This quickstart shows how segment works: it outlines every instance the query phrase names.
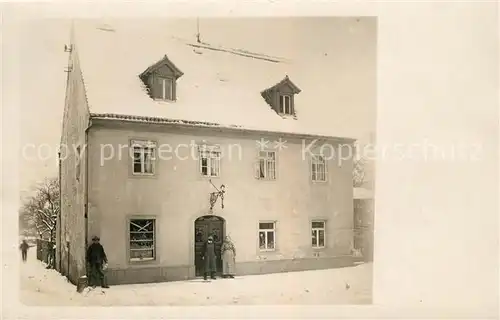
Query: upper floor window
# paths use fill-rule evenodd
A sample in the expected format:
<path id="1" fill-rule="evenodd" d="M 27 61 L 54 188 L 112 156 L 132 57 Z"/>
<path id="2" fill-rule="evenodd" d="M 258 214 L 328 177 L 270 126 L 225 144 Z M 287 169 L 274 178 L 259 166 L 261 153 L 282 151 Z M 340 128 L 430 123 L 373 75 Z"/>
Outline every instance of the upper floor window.
<path id="1" fill-rule="evenodd" d="M 293 114 L 292 107 L 292 99 L 291 95 L 282 94 L 280 97 L 279 113 L 288 115 L 292 115 Z"/>
<path id="2" fill-rule="evenodd" d="M 133 166 L 132 170 L 134 175 L 154 175 L 154 165 L 156 145 L 154 142 L 141 140 L 132 140 L 131 144 L 133 156 Z"/>
<path id="3" fill-rule="evenodd" d="M 272 151 L 260 151 L 259 154 L 257 172 L 257 179 L 276 180 L 276 152 Z"/>
<path id="4" fill-rule="evenodd" d="M 200 171 L 202 176 L 211 177 L 216 177 L 220 176 L 220 158 L 221 154 L 220 150 L 216 147 L 208 146 L 202 146 L 200 149 Z"/>
<path id="5" fill-rule="evenodd" d="M 313 155 L 311 161 L 311 177 L 313 181 L 327 181 L 327 169 L 326 160 L 324 156 L 320 155 Z"/>
<path id="6" fill-rule="evenodd" d="M 160 96 L 158 97 L 164 100 L 175 100 L 174 98 L 174 94 L 173 90 L 174 86 L 174 82 L 173 79 L 167 78 L 163 78 L 159 77 L 158 80 L 160 84 L 160 88 L 159 92 Z"/>

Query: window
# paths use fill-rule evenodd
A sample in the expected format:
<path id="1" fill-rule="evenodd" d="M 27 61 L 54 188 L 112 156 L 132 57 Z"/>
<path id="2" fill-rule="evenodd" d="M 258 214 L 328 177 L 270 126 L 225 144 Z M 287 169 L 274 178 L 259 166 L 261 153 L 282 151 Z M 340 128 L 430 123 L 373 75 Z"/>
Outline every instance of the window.
<path id="1" fill-rule="evenodd" d="M 275 226 L 275 222 L 260 222 L 259 225 L 259 247 L 260 251 L 271 251 L 275 250 L 276 234 Z"/>
<path id="2" fill-rule="evenodd" d="M 200 148 L 200 171 L 203 176 L 210 177 L 218 177 L 220 174 L 220 152 L 217 147 L 212 147 L 204 146 Z"/>
<path id="3" fill-rule="evenodd" d="M 156 147 L 155 143 L 148 141 L 144 141 L 135 140 L 132 141 L 133 157 L 133 175 L 154 175 L 154 162 L 155 158 L 154 155 Z"/>
<path id="4" fill-rule="evenodd" d="M 327 179 L 327 170 L 326 161 L 324 157 L 320 155 L 314 155 L 312 156 L 311 171 L 311 177 L 313 181 L 326 181 Z"/>
<path id="5" fill-rule="evenodd" d="M 279 112 L 283 114 L 291 115 L 292 113 L 292 100 L 290 95 L 280 95 L 280 101 Z"/>
<path id="6" fill-rule="evenodd" d="M 150 93 L 153 98 L 160 100 L 171 101 L 175 100 L 175 93 L 174 89 L 175 83 L 175 79 L 171 77 L 165 77 L 156 75 L 151 78 L 150 83 Z"/>
<path id="7" fill-rule="evenodd" d="M 154 260 L 156 255 L 155 248 L 156 241 L 155 236 L 155 219 L 131 219 L 129 223 L 130 255 L 130 261 L 141 261 Z"/>
<path id="8" fill-rule="evenodd" d="M 315 248 L 324 248 L 325 246 L 325 221 L 312 221 L 311 223 L 312 237 L 312 247 Z"/>
<path id="9" fill-rule="evenodd" d="M 80 180 L 81 170 L 81 148 L 82 147 L 78 146 L 76 152 L 76 164 L 75 173 L 76 179 L 79 183 Z"/>
<path id="10" fill-rule="evenodd" d="M 173 97 L 173 80 L 169 78 L 160 78 L 161 90 L 161 98 L 164 100 L 174 100 Z"/>
<path id="11" fill-rule="evenodd" d="M 275 180 L 276 178 L 276 152 L 272 151 L 260 151 L 258 159 L 257 176 L 258 179 Z"/>

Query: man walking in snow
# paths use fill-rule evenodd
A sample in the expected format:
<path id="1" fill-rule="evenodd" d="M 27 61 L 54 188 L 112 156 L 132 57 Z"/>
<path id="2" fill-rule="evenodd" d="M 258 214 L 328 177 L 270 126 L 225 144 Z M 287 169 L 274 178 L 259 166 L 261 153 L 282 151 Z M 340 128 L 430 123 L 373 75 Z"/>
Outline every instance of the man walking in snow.
<path id="1" fill-rule="evenodd" d="M 26 240 L 23 240 L 19 247 L 21 251 L 22 255 L 22 259 L 24 263 L 25 262 L 27 261 L 27 252 L 30 246 L 29 245 Z"/>
<path id="2" fill-rule="evenodd" d="M 215 246 L 212 235 L 211 234 L 208 238 L 207 242 L 204 243 L 202 254 L 203 254 L 202 258 L 204 261 L 204 280 L 207 280 L 209 273 L 211 278 L 212 279 L 216 280 L 215 276 L 216 270 L 216 261 Z"/>
<path id="3" fill-rule="evenodd" d="M 106 284 L 105 277 L 103 270 L 103 265 L 107 263 L 107 258 L 103 246 L 99 243 L 100 239 L 96 235 L 92 239 L 92 243 L 89 247 L 87 251 L 87 263 L 90 269 L 89 281 L 89 285 L 95 288 L 98 284 L 103 288 L 108 288 L 110 287 Z"/>

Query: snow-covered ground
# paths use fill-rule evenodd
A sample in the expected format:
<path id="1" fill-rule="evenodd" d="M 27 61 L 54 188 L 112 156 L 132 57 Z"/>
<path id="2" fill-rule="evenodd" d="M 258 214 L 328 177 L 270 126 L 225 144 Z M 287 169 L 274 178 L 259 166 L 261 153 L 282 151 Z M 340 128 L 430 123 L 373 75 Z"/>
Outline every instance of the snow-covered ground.
<path id="1" fill-rule="evenodd" d="M 158 306 L 228 305 L 299 304 L 371 304 L 372 274 L 372 264 L 364 264 L 354 267 L 348 268 L 235 277 L 234 279 L 218 279 L 208 283 L 197 280 L 148 284 L 112 286 L 104 291 L 99 288 L 92 290 L 87 289 L 81 294 L 77 293 L 75 287 L 54 270 L 47 270 L 43 264 L 36 260 L 36 249 L 31 247 L 26 264 L 21 263 L 20 296 L 21 302 L 26 305 L 37 306 Z"/>

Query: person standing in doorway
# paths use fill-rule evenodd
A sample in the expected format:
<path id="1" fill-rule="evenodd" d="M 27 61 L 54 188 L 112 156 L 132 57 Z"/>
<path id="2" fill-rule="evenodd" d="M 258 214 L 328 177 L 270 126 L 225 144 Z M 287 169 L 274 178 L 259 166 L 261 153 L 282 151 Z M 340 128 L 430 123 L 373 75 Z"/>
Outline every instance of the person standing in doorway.
<path id="1" fill-rule="evenodd" d="M 235 272 L 235 260 L 236 252 L 234 244 L 229 236 L 226 236 L 224 240 L 221 248 L 221 252 L 223 264 L 223 278 L 234 278 Z"/>
<path id="2" fill-rule="evenodd" d="M 107 286 L 103 267 L 108 264 L 107 257 L 103 247 L 100 243 L 100 238 L 95 235 L 92 239 L 92 243 L 89 247 L 87 251 L 87 263 L 90 270 L 89 285 L 95 288 L 98 284 L 103 288 L 109 288 L 108 284 Z"/>
<path id="3" fill-rule="evenodd" d="M 20 247 L 19 247 L 21 251 L 22 257 L 22 261 L 25 262 L 27 261 L 27 252 L 30 246 L 29 245 L 25 239 L 24 239 L 20 245 Z"/>
<path id="4" fill-rule="evenodd" d="M 202 259 L 204 260 L 204 280 L 207 280 L 208 276 L 209 274 L 211 278 L 211 279 L 215 280 L 216 279 L 215 275 L 216 271 L 216 261 L 215 246 L 214 242 L 213 237 L 214 236 L 210 235 L 204 245 L 202 253 L 203 253 Z"/>

